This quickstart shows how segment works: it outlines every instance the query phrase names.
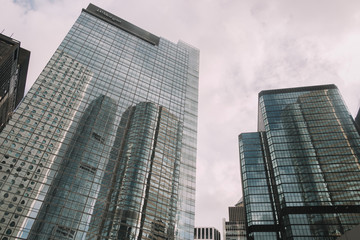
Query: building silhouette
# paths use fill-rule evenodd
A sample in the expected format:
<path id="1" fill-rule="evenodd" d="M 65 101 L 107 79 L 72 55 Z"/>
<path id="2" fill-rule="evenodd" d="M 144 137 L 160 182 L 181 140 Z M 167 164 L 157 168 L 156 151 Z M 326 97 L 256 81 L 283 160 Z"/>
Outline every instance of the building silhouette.
<path id="1" fill-rule="evenodd" d="M 29 51 L 20 47 L 20 42 L 4 35 L 0 33 L 0 133 L 7 122 L 8 122 L 17 106 L 20 102 L 24 95 L 27 73 L 30 55 Z"/>
<path id="2" fill-rule="evenodd" d="M 246 223 L 248 239 L 260 239 L 265 236 L 269 239 L 335 239 L 344 233 L 360 223 L 360 171 L 359 167 L 360 147 L 360 136 L 336 86 L 331 85 L 263 91 L 259 93 L 259 103 L 258 132 L 244 133 L 239 136 L 240 158 L 244 201 L 246 212 Z"/>
<path id="3" fill-rule="evenodd" d="M 90 4 L 80 15 L 0 135 L 0 239 L 192 239 L 194 225 L 196 146 L 199 51 L 183 42 L 173 43 L 148 32 L 94 5 Z"/>
<path id="4" fill-rule="evenodd" d="M 225 218 L 224 221 L 224 240 L 246 240 L 245 216 L 245 212 L 244 205 L 242 197 L 234 206 L 228 208 L 229 214 L 229 221 L 225 221 Z"/>

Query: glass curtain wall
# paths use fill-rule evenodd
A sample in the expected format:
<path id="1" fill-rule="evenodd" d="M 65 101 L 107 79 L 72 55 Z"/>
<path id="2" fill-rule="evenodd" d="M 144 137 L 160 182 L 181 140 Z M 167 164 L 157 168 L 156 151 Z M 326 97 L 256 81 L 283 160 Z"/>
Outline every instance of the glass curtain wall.
<path id="1" fill-rule="evenodd" d="M 356 225 L 360 223 L 359 205 L 360 191 L 360 167 L 359 163 L 360 151 L 360 137 L 355 127 L 354 122 L 341 98 L 338 89 L 333 85 L 320 86 L 290 89 L 262 91 L 259 95 L 260 129 L 263 140 L 261 144 L 263 156 L 257 158 L 265 163 L 265 177 L 255 176 L 257 182 L 267 177 L 267 188 L 271 192 L 270 197 L 274 200 L 272 204 L 279 229 L 279 239 L 335 239 Z M 254 162 L 245 154 L 250 151 L 241 146 L 250 144 L 249 140 L 245 138 L 246 134 L 242 134 L 240 140 L 240 158 L 245 171 L 242 172 L 244 184 L 248 181 L 248 172 L 246 167 Z M 265 212 L 264 206 L 256 209 L 251 207 L 255 202 L 245 198 L 245 204 L 248 212 L 260 211 Z M 247 225 L 251 224 L 249 217 Z M 256 233 L 250 231 L 250 235 Z"/>
<path id="2" fill-rule="evenodd" d="M 98 221 L 105 226 L 110 222 L 108 234 L 120 234 L 124 226 L 137 236 L 146 236 L 150 239 L 157 235 L 166 236 L 170 239 L 192 239 L 194 223 L 197 113 L 199 51 L 184 42 L 174 43 L 155 36 L 93 5 L 89 5 L 80 15 L 34 84 L 9 123 L 0 134 L 0 239 L 25 239 L 30 237 L 37 239 L 51 231 L 54 238 L 61 236 L 65 239 L 103 238 L 106 234 L 99 231 L 94 227 Z M 138 164 L 140 169 L 147 168 L 152 164 L 152 170 L 143 175 L 142 170 L 135 174 L 134 170 L 126 170 L 124 179 L 139 179 L 132 182 L 128 180 L 120 184 L 120 179 L 112 179 L 108 169 L 112 166 L 119 170 L 132 168 L 124 164 L 129 157 L 128 164 Z M 119 143 L 118 133 L 126 129 L 118 130 L 124 123 L 124 119 L 132 119 L 127 137 L 121 137 L 126 144 Z M 142 132 L 147 142 L 141 143 L 131 137 L 139 130 L 148 128 L 149 133 Z M 116 197 L 121 204 L 101 199 L 102 203 L 98 202 L 99 195 L 107 193 L 110 199 Z M 116 220 L 108 221 L 109 216 L 104 214 L 104 209 L 115 209 Z M 119 207 L 127 198 L 133 215 L 125 208 L 120 214 Z M 64 222 L 51 229 L 52 220 L 58 215 Z M 58 206 L 50 209 L 56 197 L 65 194 Z M 138 216 L 137 222 L 128 223 L 133 217 L 122 217 L 126 211 L 132 216 Z M 141 202 L 147 208 L 131 208 L 136 201 Z M 102 190 L 105 182 L 110 181 L 114 184 L 106 191 Z M 140 153 L 134 145 L 143 145 L 144 154 Z M 135 107 L 134 118 L 125 117 Z M 122 148 L 123 152 L 114 158 L 115 150 Z M 137 190 L 126 196 L 132 187 Z M 152 111 L 139 111 L 143 107 Z M 146 40 L 151 35 L 155 41 Z M 69 193 L 60 193 L 61 188 Z M 160 138 L 167 138 L 165 144 Z M 168 201 L 171 195 L 177 196 Z M 155 123 L 161 123 L 157 129 Z M 66 168 L 72 164 L 71 170 Z"/>

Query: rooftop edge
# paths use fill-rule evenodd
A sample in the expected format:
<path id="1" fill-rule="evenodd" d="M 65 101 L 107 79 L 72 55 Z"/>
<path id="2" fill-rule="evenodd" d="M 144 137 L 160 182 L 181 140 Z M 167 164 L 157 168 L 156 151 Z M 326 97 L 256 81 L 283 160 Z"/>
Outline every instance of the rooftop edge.
<path id="1" fill-rule="evenodd" d="M 303 87 L 287 88 L 282 89 L 264 90 L 260 92 L 259 92 L 258 96 L 260 97 L 267 94 L 271 94 L 288 93 L 294 92 L 309 91 L 317 90 L 332 89 L 338 89 L 336 85 L 334 84 L 328 84 L 324 85 L 307 86 Z"/>
<path id="2" fill-rule="evenodd" d="M 160 41 L 159 37 L 151 33 L 132 24 L 124 20 L 119 17 L 104 10 L 90 3 L 86 9 L 82 9 L 82 11 L 86 12 L 94 16 L 99 18 L 104 21 L 117 27 L 143 40 L 153 45 L 154 45 L 158 46 Z"/>

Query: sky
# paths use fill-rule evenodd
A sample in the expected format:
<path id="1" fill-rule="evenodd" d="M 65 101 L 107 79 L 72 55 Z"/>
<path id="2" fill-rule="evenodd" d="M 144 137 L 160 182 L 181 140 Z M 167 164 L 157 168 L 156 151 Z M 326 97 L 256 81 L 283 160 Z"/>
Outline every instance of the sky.
<path id="1" fill-rule="evenodd" d="M 180 39 L 200 49 L 200 69 L 196 206 L 195 226 L 215 227 L 222 232 L 222 218 L 228 219 L 228 207 L 234 205 L 242 196 L 237 138 L 240 133 L 256 131 L 258 93 L 263 90 L 326 84 L 336 84 L 341 92 L 351 114 L 355 116 L 360 106 L 360 1 L 356 0 L 173 0 L 93 0 L 92 3 L 156 35 L 176 43 Z M 0 32 L 20 41 L 22 47 L 31 51 L 31 56 L 26 89 L 29 89 L 81 12 L 91 2 L 83 0 L 0 0 Z"/>

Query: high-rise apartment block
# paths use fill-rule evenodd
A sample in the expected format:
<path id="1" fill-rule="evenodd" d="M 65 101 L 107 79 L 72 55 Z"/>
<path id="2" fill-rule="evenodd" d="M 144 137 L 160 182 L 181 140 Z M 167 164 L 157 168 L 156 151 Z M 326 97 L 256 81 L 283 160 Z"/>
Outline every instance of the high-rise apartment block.
<path id="1" fill-rule="evenodd" d="M 219 231 L 216 228 L 212 227 L 196 227 L 198 228 L 194 228 L 194 234 L 193 239 L 200 239 L 217 240 L 221 240 L 221 235 Z"/>
<path id="2" fill-rule="evenodd" d="M 90 4 L 80 15 L 0 135 L 0 239 L 192 239 L 194 226 L 196 148 L 199 51 L 183 42 L 173 43 L 148 32 L 94 5 Z"/>
<path id="3" fill-rule="evenodd" d="M 233 206 L 228 208 L 229 214 L 229 221 L 225 221 L 225 218 L 224 221 L 224 240 L 246 240 L 245 216 L 245 210 L 243 200 L 241 197 L 240 201 Z"/>
<path id="4" fill-rule="evenodd" d="M 4 35 L 0 33 L 0 132 L 4 127 L 11 117 L 13 112 L 24 96 L 25 86 L 30 56 L 30 52 L 20 47 L 20 42 Z"/>
<path id="5" fill-rule="evenodd" d="M 352 118 L 340 95 L 339 91 L 335 85 L 317 86 L 263 91 L 259 93 L 259 103 L 258 132 L 244 133 L 239 136 L 240 158 L 248 239 L 335 239 L 360 223 L 360 137 L 357 131 Z"/>

